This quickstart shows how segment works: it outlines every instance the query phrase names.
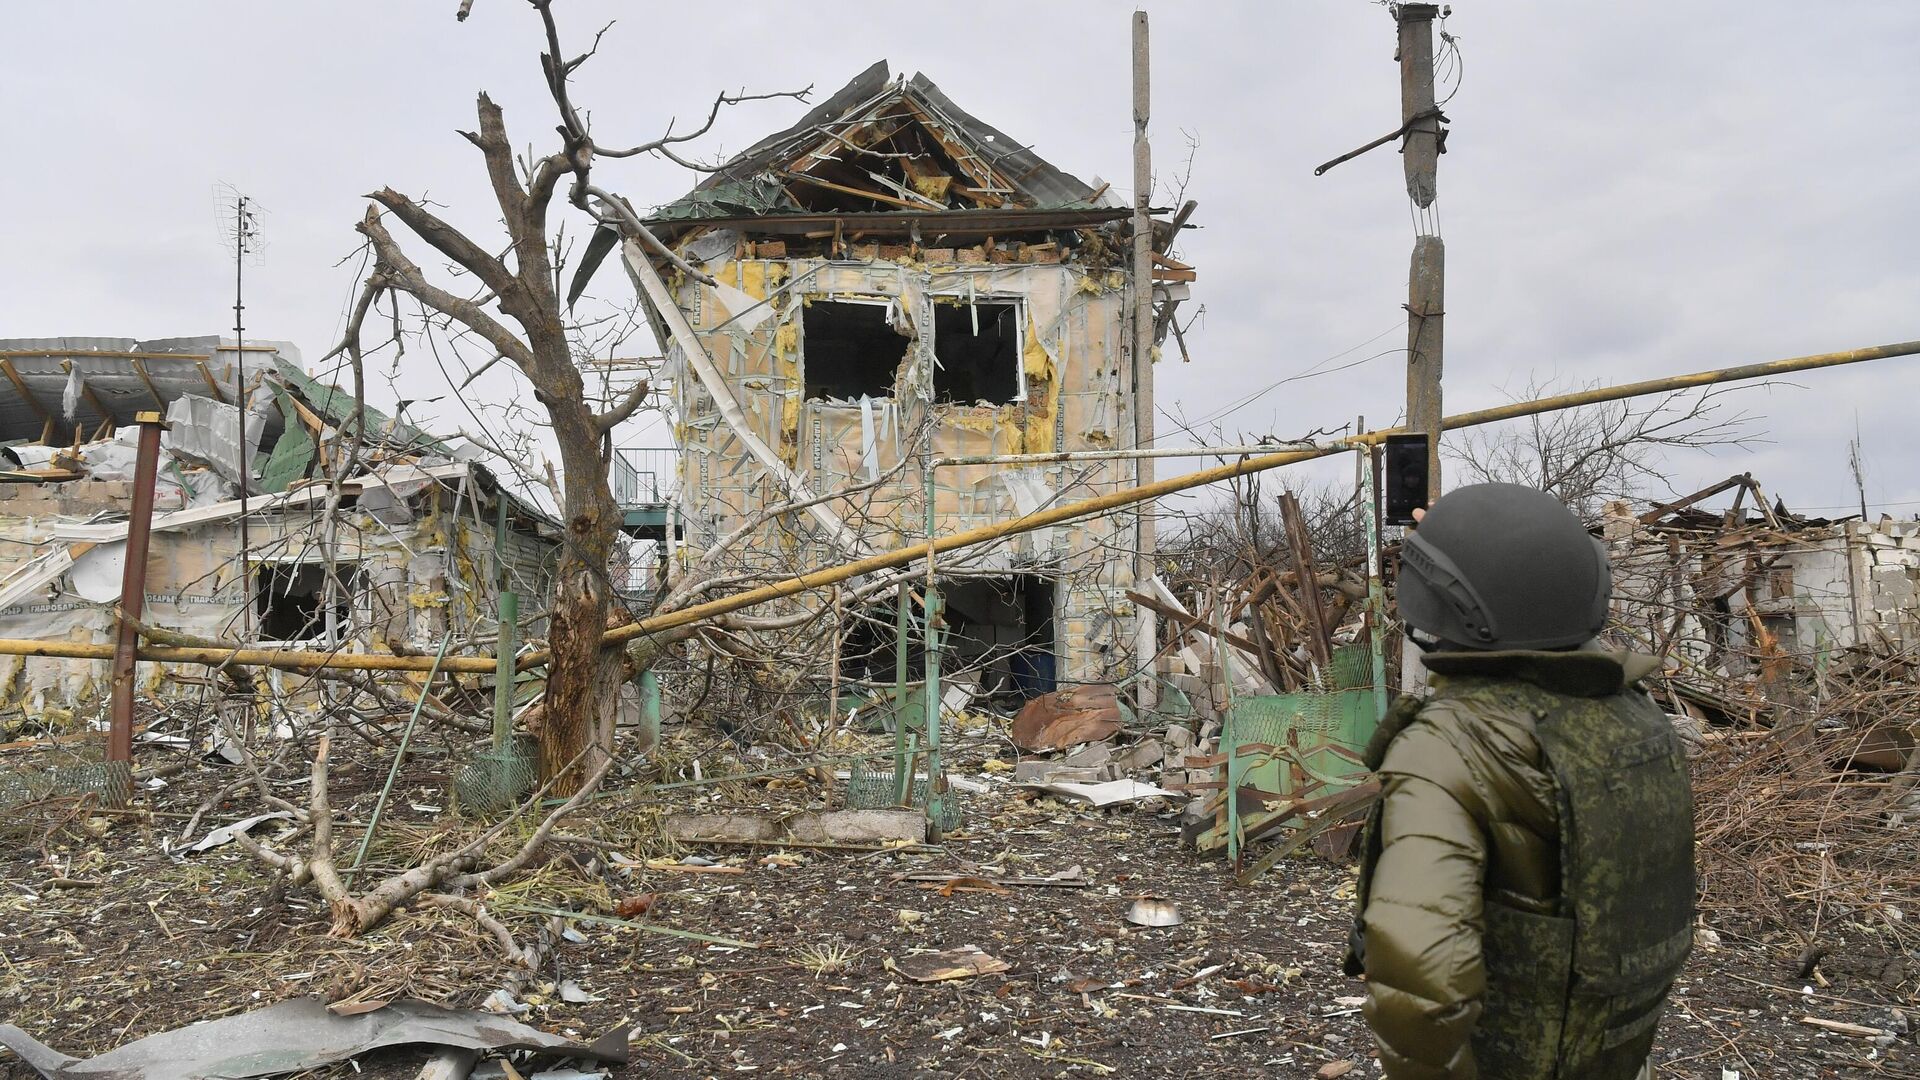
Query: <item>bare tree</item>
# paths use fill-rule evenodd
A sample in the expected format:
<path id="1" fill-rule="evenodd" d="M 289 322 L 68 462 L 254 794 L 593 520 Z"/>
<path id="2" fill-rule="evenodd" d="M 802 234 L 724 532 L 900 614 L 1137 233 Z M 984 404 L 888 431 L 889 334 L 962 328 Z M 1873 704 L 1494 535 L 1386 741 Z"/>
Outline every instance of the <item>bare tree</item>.
<path id="1" fill-rule="evenodd" d="M 404 293 L 464 339 L 476 340 L 525 376 L 550 426 L 560 462 L 557 492 L 565 531 L 550 610 L 546 699 L 537 719 L 542 780 L 562 797 L 576 792 L 594 764 L 587 753 L 596 724 L 605 724 L 623 673 L 621 656 L 600 649 L 614 594 L 607 574 L 621 520 L 608 480 L 610 434 L 643 404 L 651 387 L 644 379 L 610 407 L 595 409 L 575 357 L 575 336 L 558 285 L 563 253 L 549 216 L 560 186 L 568 183 L 568 201 L 601 223 L 644 238 L 651 249 L 667 251 L 620 202 L 591 184 L 595 156 L 622 157 L 656 153 L 694 168 L 674 148 L 708 131 L 722 106 L 759 97 L 804 97 L 805 91 L 776 95 L 721 95 L 701 128 L 629 147 L 599 148 L 568 95 L 568 79 L 598 48 L 568 59 L 563 55 L 550 0 L 529 0 L 542 19 L 548 48 L 540 56 L 545 81 L 560 117 L 561 148 L 521 165 L 516 163 L 502 111 L 484 91 L 477 99 L 478 130 L 461 134 L 479 150 L 507 236 L 504 255 L 468 236 L 418 200 L 390 187 L 378 190 L 358 227 L 375 256 L 357 310 L 363 314 L 384 293 Z M 433 281 L 390 231 L 387 221 L 396 219 L 416 238 L 480 283 L 478 294 L 465 295 Z"/>
<path id="2" fill-rule="evenodd" d="M 1180 530 L 1171 530 L 1166 549 L 1177 553 L 1183 574 L 1218 580 L 1235 580 L 1246 577 L 1259 565 L 1290 569 L 1292 560 L 1279 507 L 1279 493 L 1266 494 L 1255 476 L 1231 481 L 1234 497 L 1188 515 Z M 1292 488 L 1301 511 L 1317 562 L 1324 568 L 1361 564 L 1366 553 L 1365 530 L 1357 491 L 1336 482 L 1314 482 Z"/>
<path id="3" fill-rule="evenodd" d="M 1598 521 L 1606 502 L 1639 497 L 1653 487 L 1672 494 L 1663 469 L 1666 452 L 1675 449 L 1703 450 L 1752 442 L 1751 416 L 1744 412 L 1727 413 L 1725 396 L 1738 388 L 1712 387 L 1697 391 L 1681 391 L 1650 399 L 1628 399 L 1533 415 L 1516 423 L 1466 429 L 1448 435 L 1442 448 L 1452 465 L 1452 485 L 1485 482 L 1519 483 L 1553 493 L 1590 523 Z M 1599 386 L 1598 382 L 1571 387 L 1533 380 L 1513 400 L 1533 399 Z"/>

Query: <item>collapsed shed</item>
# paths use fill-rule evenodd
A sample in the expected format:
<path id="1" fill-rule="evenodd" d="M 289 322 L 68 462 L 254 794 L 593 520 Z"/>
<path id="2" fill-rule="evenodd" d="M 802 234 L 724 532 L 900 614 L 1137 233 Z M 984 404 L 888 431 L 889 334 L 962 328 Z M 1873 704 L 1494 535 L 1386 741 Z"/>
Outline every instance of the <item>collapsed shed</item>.
<path id="1" fill-rule="evenodd" d="M 246 346 L 244 384 L 240 352 L 213 337 L 140 342 L 123 339 L 65 338 L 0 341 L 0 364 L 20 394 L 0 407 L 0 638 L 106 644 L 114 639 L 132 492 L 135 416 L 156 411 L 167 418 L 146 573 L 145 622 L 173 633 L 222 641 L 332 651 L 419 652 L 448 637 L 493 632 L 501 582 L 536 597 L 547 590 L 558 527 L 541 509 L 512 493 L 481 463 L 479 448 L 442 441 L 354 401 L 351 395 L 304 374 L 290 345 Z M 37 713 L 103 696 L 108 672 L 98 661 L 10 655 L 0 660 L 0 708 Z M 204 669 L 158 664 L 142 668 L 144 692 L 154 695 L 206 682 Z M 333 513 L 330 471 L 358 447 Z M 246 467 L 241 467 L 241 401 L 246 401 Z"/>

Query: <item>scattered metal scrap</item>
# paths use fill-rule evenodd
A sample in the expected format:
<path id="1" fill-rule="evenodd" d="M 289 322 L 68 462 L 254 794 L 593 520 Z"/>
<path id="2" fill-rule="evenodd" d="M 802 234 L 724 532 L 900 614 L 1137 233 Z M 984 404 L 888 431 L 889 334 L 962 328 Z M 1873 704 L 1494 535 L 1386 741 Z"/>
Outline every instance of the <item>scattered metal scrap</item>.
<path id="1" fill-rule="evenodd" d="M 315 996 L 287 1000 L 256 1011 L 221 1018 L 145 1037 L 93 1058 L 78 1059 L 49 1048 L 11 1025 L 0 1025 L 0 1042 L 49 1080 L 203 1080 L 209 1076 L 239 1080 L 300 1072 L 347 1060 L 383 1047 L 417 1044 L 488 1051 L 525 1050 L 564 1058 L 623 1063 L 628 1059 L 626 1030 L 617 1029 L 591 1045 L 577 1043 L 492 1013 L 447 1008 L 406 998 L 371 1010 L 343 1015 Z"/>

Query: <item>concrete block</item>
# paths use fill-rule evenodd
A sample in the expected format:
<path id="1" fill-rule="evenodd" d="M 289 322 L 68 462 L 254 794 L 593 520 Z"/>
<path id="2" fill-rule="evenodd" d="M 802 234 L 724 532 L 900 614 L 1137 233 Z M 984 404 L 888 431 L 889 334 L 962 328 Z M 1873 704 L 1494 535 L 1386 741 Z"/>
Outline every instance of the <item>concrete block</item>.
<path id="1" fill-rule="evenodd" d="M 1113 758 L 1112 746 L 1104 742 L 1090 744 L 1068 755 L 1059 764 L 1073 768 L 1098 768 L 1109 764 Z"/>
<path id="2" fill-rule="evenodd" d="M 1115 762 L 1115 767 L 1124 773 L 1148 769 L 1162 761 L 1165 756 L 1165 746 L 1161 741 L 1149 739 L 1134 746 L 1121 753 Z"/>
<path id="3" fill-rule="evenodd" d="M 778 821 L 770 816 L 753 814 L 692 813 L 670 816 L 661 822 L 662 835 L 682 843 L 766 841 L 777 839 L 780 831 Z"/>
<path id="4" fill-rule="evenodd" d="M 895 841 L 922 843 L 926 840 L 926 817 L 921 810 L 871 810 L 807 811 L 787 820 L 787 831 L 793 840 L 811 843 L 883 843 Z"/>

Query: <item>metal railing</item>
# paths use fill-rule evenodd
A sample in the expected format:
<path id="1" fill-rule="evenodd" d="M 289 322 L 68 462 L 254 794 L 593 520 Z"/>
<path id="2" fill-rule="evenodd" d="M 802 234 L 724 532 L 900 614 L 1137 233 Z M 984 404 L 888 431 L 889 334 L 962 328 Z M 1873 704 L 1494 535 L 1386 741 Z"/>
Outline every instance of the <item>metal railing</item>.
<path id="1" fill-rule="evenodd" d="M 671 447 L 628 447 L 616 449 L 611 468 L 612 487 L 616 502 L 623 507 L 666 504 L 672 500 L 677 489 L 679 449 Z"/>

